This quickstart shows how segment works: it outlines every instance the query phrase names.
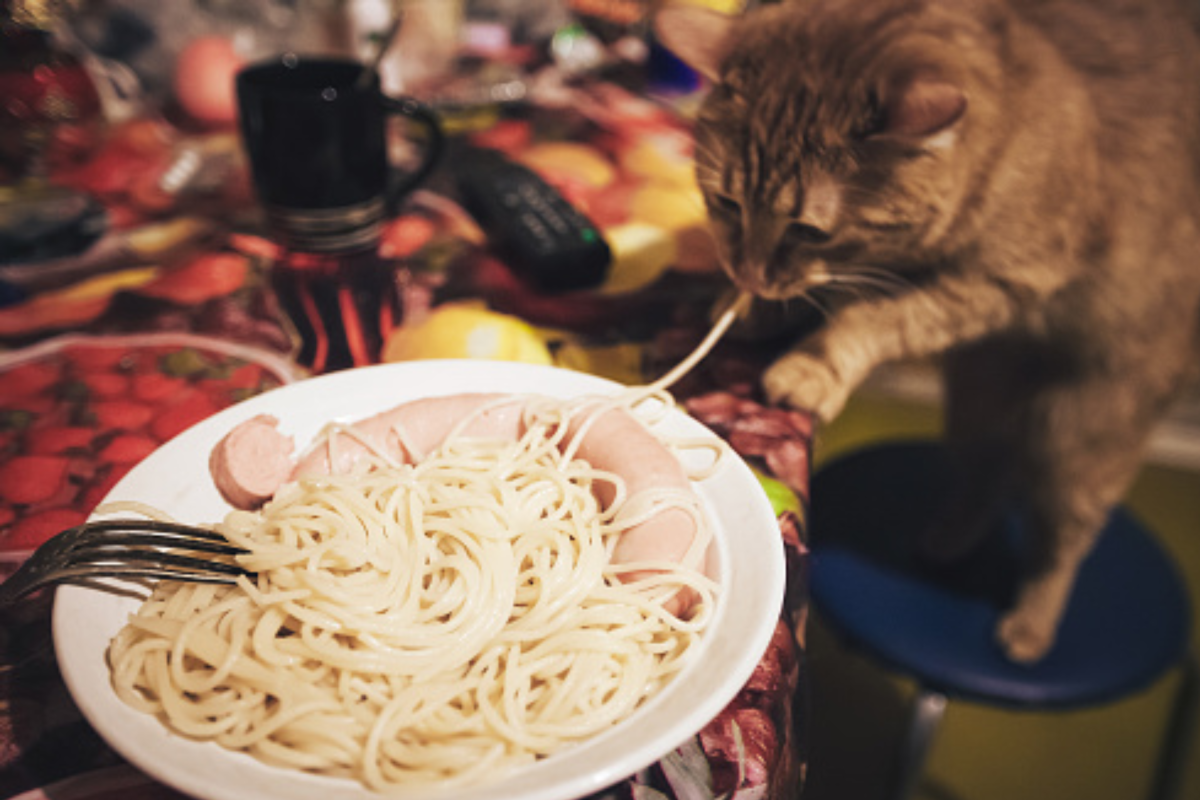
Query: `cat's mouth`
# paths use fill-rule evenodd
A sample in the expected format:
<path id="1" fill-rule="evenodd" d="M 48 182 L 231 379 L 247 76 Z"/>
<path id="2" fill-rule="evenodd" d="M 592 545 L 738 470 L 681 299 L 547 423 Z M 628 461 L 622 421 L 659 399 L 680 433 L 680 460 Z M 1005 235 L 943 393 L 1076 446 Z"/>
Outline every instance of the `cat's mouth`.
<path id="1" fill-rule="evenodd" d="M 815 260 L 806 264 L 802 271 L 791 269 L 784 272 L 775 272 L 765 269 L 742 268 L 728 270 L 733 282 L 742 290 L 767 300 L 787 300 L 802 297 L 832 282 L 832 276 L 825 261 Z"/>
<path id="2" fill-rule="evenodd" d="M 792 299 L 805 294 L 804 291 L 795 292 L 776 287 L 752 285 L 747 285 L 743 282 L 735 281 L 739 288 L 763 299 L 777 301 Z"/>

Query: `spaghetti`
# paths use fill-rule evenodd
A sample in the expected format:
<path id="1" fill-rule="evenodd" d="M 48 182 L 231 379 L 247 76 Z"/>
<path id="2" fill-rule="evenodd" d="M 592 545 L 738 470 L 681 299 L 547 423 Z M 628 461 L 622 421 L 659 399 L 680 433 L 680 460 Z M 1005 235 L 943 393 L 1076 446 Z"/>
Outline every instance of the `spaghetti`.
<path id="1" fill-rule="evenodd" d="M 113 641 L 109 653 L 115 691 L 129 705 L 160 717 L 174 730 L 285 766 L 352 777 L 377 790 L 416 783 L 468 784 L 540 758 L 600 732 L 626 717 L 679 672 L 712 616 L 717 586 L 697 565 L 712 536 L 696 495 L 665 489 L 627 494 L 620 477 L 574 457 L 573 441 L 608 401 L 569 401 L 534 398 L 525 402 L 525 433 L 515 442 L 453 435 L 415 464 L 397 464 L 377 453 L 366 455 L 350 473 L 309 478 L 287 485 L 259 512 L 233 511 L 217 528 L 250 553 L 238 559 L 257 576 L 232 586 L 162 583 Z M 680 508 L 695 519 L 698 533 L 684 561 L 612 564 L 610 557 L 622 532 L 663 507 Z M 668 611 L 669 599 L 685 589 L 700 598 L 685 618 Z M 603 483 L 613 488 L 613 501 L 601 505 L 595 491 Z"/>

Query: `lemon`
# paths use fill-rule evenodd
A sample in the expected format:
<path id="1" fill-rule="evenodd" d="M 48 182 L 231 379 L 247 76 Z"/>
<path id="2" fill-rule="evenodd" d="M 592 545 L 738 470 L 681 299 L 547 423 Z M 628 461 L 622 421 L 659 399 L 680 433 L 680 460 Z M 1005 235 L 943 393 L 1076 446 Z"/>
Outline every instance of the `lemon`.
<path id="1" fill-rule="evenodd" d="M 401 325 L 392 331 L 385 345 L 381 360 L 389 362 L 425 359 L 481 359 L 511 361 L 550 365 L 553 360 L 544 340 L 532 326 L 517 317 L 466 304 L 447 304 L 437 308 L 419 322 Z"/>

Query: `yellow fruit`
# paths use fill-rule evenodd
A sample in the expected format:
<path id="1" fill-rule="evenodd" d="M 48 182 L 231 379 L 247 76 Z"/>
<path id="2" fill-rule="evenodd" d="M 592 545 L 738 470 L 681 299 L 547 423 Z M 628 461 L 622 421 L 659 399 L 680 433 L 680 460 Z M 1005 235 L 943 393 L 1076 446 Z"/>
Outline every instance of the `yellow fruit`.
<path id="1" fill-rule="evenodd" d="M 619 294 L 638 290 L 653 282 L 676 261 L 678 253 L 675 234 L 668 230 L 641 222 L 630 222 L 605 228 L 604 235 L 612 253 L 612 263 L 609 275 L 601 290 L 605 294 Z"/>
<path id="2" fill-rule="evenodd" d="M 516 317 L 465 304 L 447 304 L 436 309 L 420 322 L 402 325 L 394 329 L 385 344 L 382 361 L 389 362 L 425 359 L 479 359 L 513 361 L 548 365 L 553 361 L 545 342 L 533 327 Z"/>
<path id="3" fill-rule="evenodd" d="M 693 226 L 702 227 L 706 225 L 707 217 L 703 197 L 699 189 L 694 186 L 689 187 L 661 184 L 651 184 L 635 192 L 630 201 L 629 215 L 631 220 L 657 226 L 673 231 L 679 231 Z"/>
<path id="4" fill-rule="evenodd" d="M 696 186 L 693 159 L 671 146 L 671 142 L 657 142 L 651 138 L 640 140 L 623 152 L 620 157 L 621 166 L 627 172 L 647 178 L 654 181 L 664 182 L 683 187 L 692 187 Z"/>
<path id="5" fill-rule="evenodd" d="M 596 149 L 586 145 L 569 142 L 547 142 L 533 145 L 517 156 L 521 162 L 548 178 L 561 177 L 573 179 L 593 188 L 598 188 L 608 185 L 616 178 L 616 169 L 608 159 Z"/>
<path id="6" fill-rule="evenodd" d="M 629 213 L 630 220 L 670 231 L 674 238 L 675 252 L 674 270 L 684 272 L 711 272 L 719 269 L 717 251 L 709 227 L 703 198 L 698 188 L 664 184 L 654 184 L 638 189 L 630 200 Z"/>

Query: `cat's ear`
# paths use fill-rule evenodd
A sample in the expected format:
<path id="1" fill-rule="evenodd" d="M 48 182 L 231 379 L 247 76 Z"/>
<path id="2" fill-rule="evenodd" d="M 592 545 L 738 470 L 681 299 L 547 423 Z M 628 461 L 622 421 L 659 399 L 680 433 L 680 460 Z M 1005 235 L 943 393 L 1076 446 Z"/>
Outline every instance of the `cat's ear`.
<path id="1" fill-rule="evenodd" d="M 728 53 L 731 42 L 729 34 L 734 18 L 706 8 L 693 5 L 675 4 L 668 3 L 655 13 L 654 22 L 655 32 L 660 42 L 675 55 L 709 80 L 717 80 L 723 62 Z"/>
<path id="2" fill-rule="evenodd" d="M 958 85 L 946 79 L 930 74 L 919 73 L 893 85 L 885 101 L 884 116 L 879 134 L 911 139 L 931 137 L 948 130 L 964 115 L 967 109 L 967 97 Z"/>

